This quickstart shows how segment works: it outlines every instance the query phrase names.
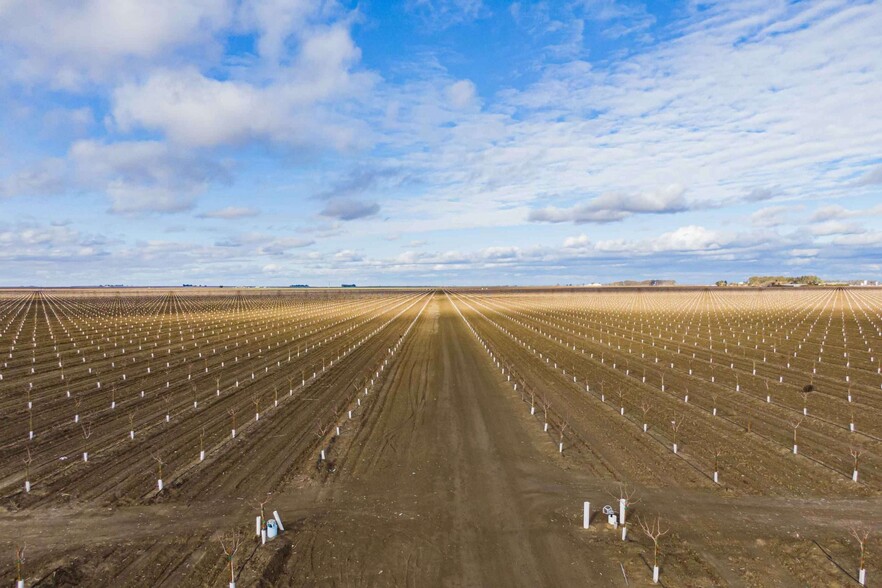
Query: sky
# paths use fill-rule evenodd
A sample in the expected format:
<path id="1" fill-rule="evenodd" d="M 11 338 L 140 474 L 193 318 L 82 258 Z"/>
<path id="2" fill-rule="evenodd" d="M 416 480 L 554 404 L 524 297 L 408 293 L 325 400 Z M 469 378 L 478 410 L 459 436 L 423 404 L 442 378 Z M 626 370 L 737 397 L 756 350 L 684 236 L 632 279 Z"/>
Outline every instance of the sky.
<path id="1" fill-rule="evenodd" d="M 882 1 L 681 0 L 561 0 L 544 2 L 473 0 L 151 0 L 0 0 L 0 230 L 0 286 L 229 284 L 234 285 L 418 285 L 579 284 L 629 279 L 672 279 L 688 284 L 743 280 L 752 275 L 819 275 L 826 278 L 882 279 Z"/>

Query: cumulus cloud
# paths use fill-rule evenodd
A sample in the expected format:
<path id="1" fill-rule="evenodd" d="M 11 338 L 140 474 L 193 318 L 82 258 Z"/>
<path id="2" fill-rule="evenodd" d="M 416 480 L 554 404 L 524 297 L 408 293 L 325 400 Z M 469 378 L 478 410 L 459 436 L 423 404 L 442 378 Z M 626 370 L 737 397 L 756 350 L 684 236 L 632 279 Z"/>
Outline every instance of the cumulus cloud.
<path id="1" fill-rule="evenodd" d="M 372 216 L 378 213 L 380 209 L 380 205 L 374 202 L 366 202 L 354 199 L 342 198 L 337 198 L 329 200 L 320 214 L 323 216 L 335 218 L 344 221 L 349 221 Z"/>
<path id="2" fill-rule="evenodd" d="M 72 145 L 68 154 L 78 185 L 104 191 L 111 200 L 111 212 L 123 214 L 135 214 L 153 212 L 178 212 L 191 209 L 197 197 L 205 191 L 213 182 L 229 182 L 229 174 L 225 167 L 191 153 L 178 151 L 161 142 L 155 141 L 133 141 L 113 143 L 104 143 L 93 141 L 78 141 Z"/>
<path id="3" fill-rule="evenodd" d="M 447 98 L 452 106 L 457 109 L 462 109 L 468 107 L 474 102 L 476 95 L 476 88 L 474 83 L 469 80 L 460 80 L 451 84 L 446 90 Z"/>
<path id="4" fill-rule="evenodd" d="M 604 223 L 620 221 L 638 213 L 667 214 L 687 211 L 691 207 L 685 196 L 686 189 L 682 185 L 674 184 L 654 191 L 633 193 L 607 192 L 587 202 L 568 208 L 550 207 L 531 211 L 529 217 L 530 221 L 557 223 L 563 222 L 584 223 Z"/>
<path id="5" fill-rule="evenodd" d="M 19 169 L 8 176 L 0 178 L 0 197 L 5 197 L 35 195 L 48 195 L 62 193 L 67 190 L 66 172 L 67 168 L 63 158 L 50 158 Z"/>
<path id="6" fill-rule="evenodd" d="M 173 0 L 158 0 L 147 2 L 136 0 L 89 0 L 61 3 L 48 0 L 8 0 L 0 4 L 0 27 L 4 32 L 0 44 L 4 48 L 6 72 L 14 78 L 29 83 L 44 82 L 56 88 L 79 89 L 85 84 L 113 79 L 131 67 L 139 67 L 171 54 L 182 47 L 198 48 L 215 46 L 214 34 L 230 24 L 233 14 L 231 0 L 196 0 L 184 3 Z"/>

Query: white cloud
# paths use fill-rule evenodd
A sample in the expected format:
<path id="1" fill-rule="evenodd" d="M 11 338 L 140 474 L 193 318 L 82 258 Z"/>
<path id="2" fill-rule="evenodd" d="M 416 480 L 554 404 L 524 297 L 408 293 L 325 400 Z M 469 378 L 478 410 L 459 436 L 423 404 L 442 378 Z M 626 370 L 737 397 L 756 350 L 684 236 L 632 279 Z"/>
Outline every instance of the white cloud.
<path id="1" fill-rule="evenodd" d="M 60 3 L 49 0 L 6 0 L 0 4 L 0 28 L 4 31 L 0 44 L 7 56 L 5 71 L 16 79 L 29 83 L 46 82 L 56 88 L 77 89 L 84 84 L 116 77 L 131 67 L 150 63 L 155 59 L 168 57 L 181 47 L 211 47 L 214 33 L 230 24 L 233 13 L 231 0 L 195 0 L 184 3 L 173 0 L 86 0 Z"/>
<path id="2" fill-rule="evenodd" d="M 78 141 L 71 146 L 68 157 L 74 169 L 75 181 L 79 186 L 104 191 L 111 200 L 113 213 L 136 214 L 151 212 L 178 212 L 192 208 L 197 197 L 205 191 L 212 183 L 229 181 L 228 172 L 224 167 L 189 153 L 176 151 L 164 143 L 155 141 L 138 141 L 111 143 L 101 143 L 93 141 Z"/>
<path id="3" fill-rule="evenodd" d="M 696 204 L 690 204 L 685 197 L 685 188 L 677 183 L 662 188 L 640 193 L 627 193 L 607 192 L 587 202 L 567 208 L 550 207 L 531 211 L 529 219 L 533 221 L 546 222 L 603 223 L 623 220 L 637 213 L 668 214 L 687 211 L 692 206 L 700 206 Z"/>
<path id="4" fill-rule="evenodd" d="M 446 91 L 447 97 L 452 106 L 457 109 L 462 109 L 468 107 L 474 102 L 476 95 L 476 88 L 473 82 L 469 80 L 460 80 L 451 84 Z"/>

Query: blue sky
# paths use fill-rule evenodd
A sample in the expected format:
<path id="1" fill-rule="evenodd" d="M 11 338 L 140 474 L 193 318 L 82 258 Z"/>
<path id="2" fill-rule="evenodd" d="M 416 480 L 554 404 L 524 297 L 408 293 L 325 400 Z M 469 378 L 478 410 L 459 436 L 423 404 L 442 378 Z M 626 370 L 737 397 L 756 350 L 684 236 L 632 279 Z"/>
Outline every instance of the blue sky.
<path id="1" fill-rule="evenodd" d="M 882 276 L 882 36 L 882 2 L 750 0 L 493 2 L 481 0 L 324 1 L 316 0 L 76 0 L 6 0 L 0 6 L 0 219 L 0 285 L 177 284 L 547 284 L 661 278 L 696 284 L 766 273 L 878 279 Z"/>

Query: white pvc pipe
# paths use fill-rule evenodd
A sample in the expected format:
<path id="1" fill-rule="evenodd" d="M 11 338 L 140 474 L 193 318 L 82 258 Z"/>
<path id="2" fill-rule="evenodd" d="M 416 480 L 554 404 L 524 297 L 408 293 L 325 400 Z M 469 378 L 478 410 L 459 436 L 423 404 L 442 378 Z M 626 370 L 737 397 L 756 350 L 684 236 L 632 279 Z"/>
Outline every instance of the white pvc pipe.
<path id="1" fill-rule="evenodd" d="M 714 483 L 719 484 L 718 473 L 719 472 L 715 471 L 713 473 L 713 479 Z"/>
<path id="2" fill-rule="evenodd" d="M 158 479 L 157 482 L 159 492 L 163 490 L 163 481 L 162 479 Z"/>
<path id="3" fill-rule="evenodd" d="M 654 565 L 653 570 L 653 582 L 654 584 L 658 584 L 659 580 L 659 567 Z"/>
<path id="4" fill-rule="evenodd" d="M 256 516 L 256 535 L 259 536 L 261 532 L 261 518 L 258 514 L 258 516 Z"/>
<path id="5" fill-rule="evenodd" d="M 866 569 L 860 569 L 859 572 L 859 583 L 863 586 L 867 585 L 866 584 Z"/>
<path id="6" fill-rule="evenodd" d="M 83 452 L 83 461 L 86 462 L 88 461 L 88 452 Z"/>
<path id="7" fill-rule="evenodd" d="M 792 451 L 794 455 L 798 454 L 798 448 L 797 444 L 794 444 L 793 446 L 793 450 Z"/>
<path id="8" fill-rule="evenodd" d="M 856 470 L 853 470 L 852 481 L 854 482 L 858 482 L 858 470 L 854 469 Z"/>
<path id="9" fill-rule="evenodd" d="M 583 528 L 589 528 L 590 522 L 590 502 L 586 501 L 583 506 Z"/>
<path id="10" fill-rule="evenodd" d="M 200 450 L 200 462 L 205 460 L 205 452 L 204 450 Z"/>
<path id="11" fill-rule="evenodd" d="M 282 521 L 279 514 L 278 515 L 278 511 L 273 511 L 273 515 L 279 527 L 279 531 L 284 531 L 284 527 L 282 523 Z"/>

